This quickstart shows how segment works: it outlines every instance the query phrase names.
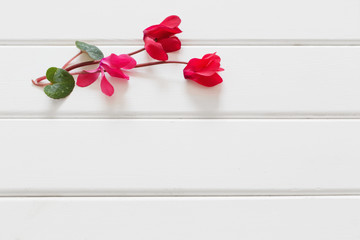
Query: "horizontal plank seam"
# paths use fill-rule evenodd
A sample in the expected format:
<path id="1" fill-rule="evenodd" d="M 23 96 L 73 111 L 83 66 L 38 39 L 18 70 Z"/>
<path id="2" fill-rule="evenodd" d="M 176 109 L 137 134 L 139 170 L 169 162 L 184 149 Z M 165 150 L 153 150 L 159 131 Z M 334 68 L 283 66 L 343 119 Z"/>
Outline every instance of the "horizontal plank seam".
<path id="1" fill-rule="evenodd" d="M 139 116 L 133 117 L 135 116 L 110 117 L 105 116 L 103 117 L 95 116 L 97 117 L 89 116 L 73 116 L 75 117 L 63 116 L 48 117 L 42 116 L 31 116 L 33 117 L 25 116 L 0 116 L 0 120 L 360 120 L 360 116 L 348 116 L 344 115 L 336 116 L 283 116 L 279 117 L 275 116 L 261 116 L 257 117 L 251 116 L 231 116 L 203 117 L 199 116 L 189 117 L 181 117 L 165 116 L 159 117 Z"/>
<path id="2" fill-rule="evenodd" d="M 300 121 L 305 122 L 310 121 L 308 122 L 315 121 L 332 121 L 337 120 L 335 121 L 354 122 L 359 122 L 360 119 L 356 118 L 0 118 L 0 122 L 13 121 L 54 121 L 107 121 L 105 120 L 112 121 L 127 121 L 132 120 L 141 122 L 148 121 L 178 121 L 176 122 L 185 121 L 204 121 L 202 120 L 211 121 L 217 121 L 221 122 L 222 120 L 227 121 L 245 121 L 243 122 L 254 121 L 265 122 L 269 120 L 272 121 Z"/>
<path id="3" fill-rule="evenodd" d="M 290 198 L 297 198 L 310 197 L 308 198 L 314 197 L 318 198 L 337 197 L 341 198 L 342 197 L 360 197 L 360 194 L 303 194 L 293 195 L 289 194 L 279 195 L 280 194 L 266 195 L 257 194 L 251 195 L 114 195 L 62 195 L 6 195 L 0 196 L 0 199 L 5 198 L 3 199 L 10 198 Z"/>
<path id="4" fill-rule="evenodd" d="M 360 39 L 181 39 L 183 46 L 360 46 Z M 0 41 L 0 46 L 73 46 L 76 39 L 4 39 Z M 101 46 L 134 46 L 143 45 L 143 41 L 140 39 L 78 39 L 80 40 Z"/>

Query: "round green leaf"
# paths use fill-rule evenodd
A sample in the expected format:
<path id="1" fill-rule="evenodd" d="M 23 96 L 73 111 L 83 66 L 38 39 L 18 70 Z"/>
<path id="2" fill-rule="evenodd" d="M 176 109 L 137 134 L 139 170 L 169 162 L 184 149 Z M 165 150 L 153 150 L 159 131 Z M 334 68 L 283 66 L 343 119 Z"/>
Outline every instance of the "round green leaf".
<path id="1" fill-rule="evenodd" d="M 51 98 L 58 99 L 66 97 L 71 93 L 74 88 L 75 84 L 75 81 L 72 75 L 67 72 L 66 70 L 59 68 L 57 68 L 53 75 L 53 70 L 54 69 L 50 68 L 47 73 L 49 72 L 49 77 L 53 79 L 50 80 L 49 78 L 49 80 L 52 84 L 45 87 L 44 90 L 45 94 Z"/>
<path id="2" fill-rule="evenodd" d="M 48 69 L 46 73 L 46 77 L 52 84 L 53 82 L 54 75 L 56 71 L 58 68 L 54 67 L 52 67 Z"/>
<path id="3" fill-rule="evenodd" d="M 92 59 L 96 60 L 100 60 L 105 57 L 101 50 L 97 47 L 93 45 L 88 44 L 84 42 L 78 41 L 75 42 L 76 47 L 80 49 L 82 51 L 87 53 Z"/>

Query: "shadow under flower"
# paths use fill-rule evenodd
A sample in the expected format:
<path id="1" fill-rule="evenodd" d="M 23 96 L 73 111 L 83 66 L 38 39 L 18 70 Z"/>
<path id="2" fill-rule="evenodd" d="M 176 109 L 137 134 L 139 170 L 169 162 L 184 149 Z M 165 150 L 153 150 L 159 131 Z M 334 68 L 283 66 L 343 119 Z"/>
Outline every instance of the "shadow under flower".
<path id="1" fill-rule="evenodd" d="M 46 102 L 47 107 L 46 111 L 42 112 L 44 113 L 44 117 L 49 118 L 57 118 L 58 111 L 65 102 L 67 99 L 68 98 L 56 99 L 48 98 L 44 92 L 43 87 L 41 88 L 34 86 L 31 82 L 31 84 L 34 89 L 34 90 L 39 91 L 39 95 L 40 94 L 45 98 L 47 98 L 47 104 Z"/>
<path id="2" fill-rule="evenodd" d="M 116 106 L 116 108 L 120 107 L 125 106 L 125 99 L 124 97 L 128 89 L 129 85 L 129 80 L 116 78 L 112 77 L 109 76 L 108 79 L 109 81 L 113 86 L 115 90 L 113 95 L 110 97 L 107 96 L 103 94 L 103 96 L 105 100 L 108 104 L 110 108 L 114 106 Z M 100 87 L 99 85 L 99 89 L 100 91 Z"/>
<path id="3" fill-rule="evenodd" d="M 199 114 L 206 114 L 207 116 L 206 117 L 216 116 L 218 114 L 218 110 L 220 105 L 220 97 L 222 90 L 222 84 L 217 85 L 213 87 L 206 87 L 196 83 L 196 82 L 189 80 L 184 80 L 188 82 L 186 82 L 185 89 L 188 97 L 194 105 L 199 112 Z"/>

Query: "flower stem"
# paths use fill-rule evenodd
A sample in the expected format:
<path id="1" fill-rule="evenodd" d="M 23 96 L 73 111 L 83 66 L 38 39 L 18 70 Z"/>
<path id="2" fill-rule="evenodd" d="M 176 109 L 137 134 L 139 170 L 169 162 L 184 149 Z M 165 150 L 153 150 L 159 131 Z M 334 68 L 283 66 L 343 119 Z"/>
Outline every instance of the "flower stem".
<path id="1" fill-rule="evenodd" d="M 101 61 L 99 60 L 89 61 L 76 64 L 73 65 L 64 69 L 65 70 L 69 72 L 70 71 L 77 68 L 90 65 L 98 64 Z M 34 80 L 32 80 L 33 84 L 38 86 L 42 86 L 45 84 L 40 84 L 38 83 L 46 79 L 46 76 L 42 76 Z M 81 73 L 82 72 L 79 72 L 75 73 L 69 73 L 72 75 L 76 75 Z"/>
<path id="2" fill-rule="evenodd" d="M 181 64 L 188 64 L 187 62 L 177 61 L 160 61 L 156 62 L 150 62 L 141 64 L 137 64 L 135 67 L 135 68 L 144 67 L 155 65 L 162 64 L 172 63 Z"/>
<path id="3" fill-rule="evenodd" d="M 73 57 L 67 62 L 65 64 L 62 68 L 64 69 L 75 59 L 83 53 L 81 50 L 80 52 Z"/>
<path id="4" fill-rule="evenodd" d="M 100 60 L 94 60 L 92 61 L 88 61 L 76 64 L 73 65 L 64 69 L 64 70 L 69 71 L 70 71 L 77 68 L 85 66 L 92 65 L 100 63 Z"/>
<path id="5" fill-rule="evenodd" d="M 155 65 L 172 63 L 179 64 L 188 64 L 187 62 L 179 61 L 159 61 L 157 62 L 150 62 L 146 63 L 138 64 L 133 68 L 137 68 L 144 67 Z M 68 72 L 77 68 L 78 68 L 90 65 L 94 65 L 100 63 L 100 60 L 95 60 L 91 61 L 84 62 L 76 64 L 75 64 L 64 69 L 64 70 L 68 71 Z M 37 86 L 45 86 L 51 84 L 49 83 L 39 83 L 47 78 L 45 77 L 47 76 L 43 76 L 31 81 L 33 82 L 33 84 Z M 77 75 L 83 73 L 83 71 L 79 71 L 81 72 L 77 72 L 69 73 L 72 75 Z M 128 55 L 143 51 L 145 49 L 141 49 L 133 53 L 128 54 Z"/>
<path id="6" fill-rule="evenodd" d="M 138 50 L 127 54 L 128 55 L 130 56 L 141 52 L 145 50 L 145 48 L 142 48 Z"/>
<path id="7" fill-rule="evenodd" d="M 81 74 L 86 73 L 85 71 L 81 70 L 82 71 L 74 72 L 70 73 L 70 75 L 74 75 L 72 76 L 77 75 Z"/>
<path id="8" fill-rule="evenodd" d="M 39 82 L 46 79 L 46 76 L 43 76 L 34 80 L 32 80 L 32 83 L 37 86 L 46 86 L 51 84 L 50 82 L 48 83 L 41 83 Z M 71 75 L 78 75 L 84 73 L 84 71 L 77 71 L 79 72 L 73 72 L 69 74 Z"/>
<path id="9" fill-rule="evenodd" d="M 46 76 L 41 76 L 43 77 L 40 77 L 34 80 L 31 81 L 35 82 L 34 81 L 37 83 L 39 83 L 39 82 L 46 79 Z M 36 84 L 35 83 L 35 85 L 36 85 Z"/>
<path id="10" fill-rule="evenodd" d="M 46 83 L 39 83 L 41 82 L 36 80 L 38 79 L 34 80 L 32 80 L 32 83 L 37 86 L 46 86 L 52 84 L 50 82 Z"/>

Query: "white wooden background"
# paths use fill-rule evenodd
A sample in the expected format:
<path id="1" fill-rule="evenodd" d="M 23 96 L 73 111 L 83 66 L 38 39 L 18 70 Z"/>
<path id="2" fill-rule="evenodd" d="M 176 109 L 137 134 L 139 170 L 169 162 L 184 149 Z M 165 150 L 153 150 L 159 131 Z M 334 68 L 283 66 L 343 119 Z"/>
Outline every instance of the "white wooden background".
<path id="1" fill-rule="evenodd" d="M 301 239 L 354 240 L 360 237 L 360 0 L 227 0 L 139 1 L 95 0 L 29 1 L 21 0 L 2 3 L 0 18 L 0 73 L 0 240 L 36 240 L 189 239 L 251 239 Z M 87 41 L 98 45 L 106 53 L 127 53 L 142 47 L 142 29 L 161 21 L 170 14 L 178 14 L 183 20 L 181 25 L 183 48 L 169 57 L 174 60 L 185 60 L 215 51 L 222 57 L 224 83 L 213 88 L 205 88 L 182 78 L 183 65 L 166 65 L 137 69 L 130 73 L 130 81 L 114 81 L 115 93 L 110 99 L 101 93 L 98 82 L 87 88 L 76 88 L 66 100 L 51 100 L 37 87 L 31 85 L 31 79 L 44 74 L 48 67 L 61 65 L 78 52 L 73 45 L 75 40 Z M 134 56 L 139 63 L 151 60 L 144 52 Z"/>

